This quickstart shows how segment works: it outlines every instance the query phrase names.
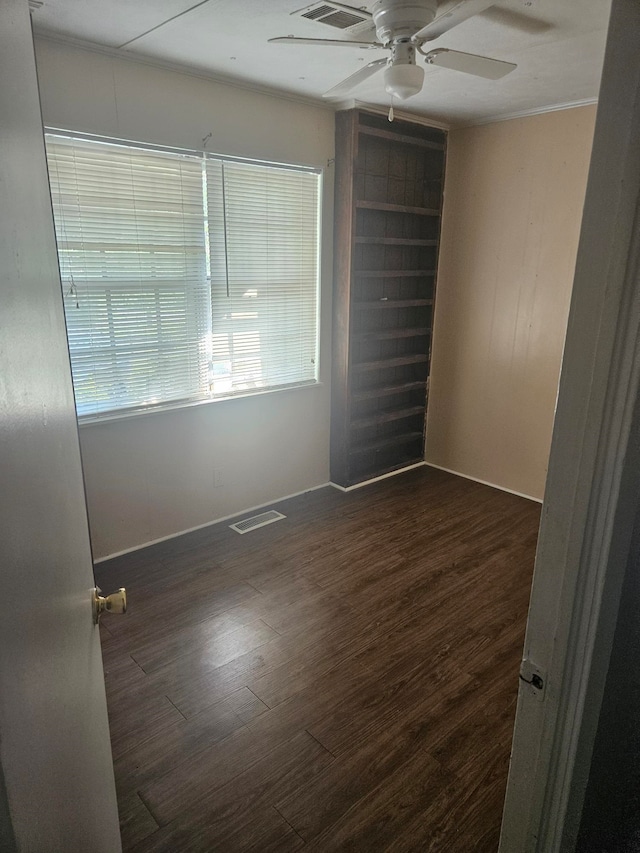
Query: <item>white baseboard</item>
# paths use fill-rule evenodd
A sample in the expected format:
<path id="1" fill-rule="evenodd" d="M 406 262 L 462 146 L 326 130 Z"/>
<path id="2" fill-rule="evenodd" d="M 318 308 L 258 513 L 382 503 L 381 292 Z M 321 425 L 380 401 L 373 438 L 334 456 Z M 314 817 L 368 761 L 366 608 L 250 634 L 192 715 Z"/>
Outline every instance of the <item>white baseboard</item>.
<path id="1" fill-rule="evenodd" d="M 353 485 L 348 487 L 344 487 L 330 481 L 329 485 L 343 492 L 350 492 L 358 489 L 403 473 L 416 468 L 423 467 L 428 463 L 424 462 L 419 462 L 387 473 Z"/>
<path id="2" fill-rule="evenodd" d="M 333 482 L 329 482 L 259 504 L 184 530 L 145 542 L 140 544 L 99 558 L 94 561 L 95 565 L 105 562 L 111 559 L 138 551 L 150 546 L 174 539 L 180 536 L 200 530 L 245 514 L 266 508 L 278 503 L 297 497 L 303 494 L 321 489 L 330 486 L 342 492 L 350 492 L 414 469 L 427 466 L 453 474 L 473 481 L 541 504 L 543 500 L 460 472 L 427 462 L 420 462 L 348 487 L 343 487 Z"/>
<path id="3" fill-rule="evenodd" d="M 494 488 L 504 492 L 542 504 L 544 500 L 500 485 L 484 480 L 450 469 L 429 462 L 425 462 L 426 466 L 439 470 Z"/>
<path id="4" fill-rule="evenodd" d="M 312 487 L 257 505 L 240 510 L 233 513 L 190 528 L 131 547 L 105 556 L 94 560 L 94 565 L 104 562 L 117 557 L 132 553 L 150 546 L 164 542 L 214 525 L 251 512 L 269 507 L 295 497 L 327 487 L 333 484 L 325 483 L 317 486 Z"/>

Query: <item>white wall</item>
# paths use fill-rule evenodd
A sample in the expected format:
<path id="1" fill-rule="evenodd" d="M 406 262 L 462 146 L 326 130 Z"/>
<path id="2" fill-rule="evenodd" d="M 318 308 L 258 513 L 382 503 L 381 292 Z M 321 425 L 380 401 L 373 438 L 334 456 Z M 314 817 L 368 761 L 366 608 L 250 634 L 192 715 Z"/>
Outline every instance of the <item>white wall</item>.
<path id="1" fill-rule="evenodd" d="M 183 409 L 80 427 L 94 557 L 98 558 L 152 541 L 326 482 L 329 476 L 330 359 L 333 193 L 333 173 L 329 168 L 324 177 L 320 386 L 206 404 Z M 330 110 L 178 72 L 40 39 L 36 46 L 44 122 L 47 126 L 198 150 L 205 135 L 212 133 L 207 150 L 228 154 L 325 167 L 334 150 L 334 117 Z M 214 468 L 222 472 L 223 485 L 214 486 Z"/>
<path id="2" fill-rule="evenodd" d="M 592 142 L 596 108 L 589 106 L 452 131 L 449 138 L 434 334 L 426 452 L 427 462 L 536 498 L 543 497 L 559 377 Z"/>

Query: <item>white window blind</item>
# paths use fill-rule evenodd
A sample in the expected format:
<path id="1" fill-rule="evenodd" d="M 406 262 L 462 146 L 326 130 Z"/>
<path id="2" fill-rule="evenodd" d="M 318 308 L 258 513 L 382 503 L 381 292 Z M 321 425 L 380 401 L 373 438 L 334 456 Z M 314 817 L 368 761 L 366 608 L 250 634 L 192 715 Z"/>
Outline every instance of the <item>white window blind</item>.
<path id="1" fill-rule="evenodd" d="M 93 417 L 316 381 L 319 173 L 309 170 L 223 160 L 196 153 L 179 153 L 47 133 L 47 151 L 77 411 L 80 416 Z"/>
<path id="2" fill-rule="evenodd" d="M 48 136 L 47 151 L 76 402 L 79 415 L 96 415 L 102 412 L 192 398 L 201 394 L 207 383 L 207 344 L 210 331 L 210 300 L 206 274 L 206 253 L 202 205 L 202 171 L 201 158 L 78 139 Z"/>
<path id="3" fill-rule="evenodd" d="M 212 386 L 215 395 L 257 388 L 267 388 L 314 381 L 317 375 L 318 224 L 319 182 L 317 173 L 263 165 L 211 159 L 207 161 L 207 198 L 213 321 L 212 352 Z"/>

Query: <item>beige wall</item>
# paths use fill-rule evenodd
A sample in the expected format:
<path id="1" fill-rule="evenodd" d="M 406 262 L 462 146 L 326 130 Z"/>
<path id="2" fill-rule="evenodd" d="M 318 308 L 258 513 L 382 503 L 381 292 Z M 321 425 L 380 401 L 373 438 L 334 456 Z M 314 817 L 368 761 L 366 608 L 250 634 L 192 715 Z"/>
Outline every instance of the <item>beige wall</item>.
<path id="1" fill-rule="evenodd" d="M 539 499 L 543 496 L 560 367 L 595 118 L 595 107 L 584 107 L 454 131 L 450 133 L 436 311 L 426 451 L 427 462 Z"/>
<path id="2" fill-rule="evenodd" d="M 327 172 L 324 185 L 320 377 L 322 386 L 273 393 L 81 427 L 81 437 L 92 539 L 96 559 L 328 482 L 329 459 L 331 283 L 332 171 Z M 44 121 L 47 126 L 187 148 L 201 148 L 203 138 L 212 131 L 208 151 L 324 167 L 334 151 L 334 118 L 329 110 L 169 70 L 116 58 L 40 39 L 36 44 Z M 220 473 L 214 486 L 214 468 Z"/>

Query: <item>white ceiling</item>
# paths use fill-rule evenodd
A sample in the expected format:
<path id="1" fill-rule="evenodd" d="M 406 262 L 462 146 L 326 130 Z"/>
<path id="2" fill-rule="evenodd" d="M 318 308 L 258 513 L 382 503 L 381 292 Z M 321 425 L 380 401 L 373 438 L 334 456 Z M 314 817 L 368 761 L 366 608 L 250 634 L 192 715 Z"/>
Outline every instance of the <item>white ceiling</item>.
<path id="1" fill-rule="evenodd" d="M 350 38 L 332 27 L 290 14 L 309 3 L 304 0 L 133 0 L 44 0 L 44 5 L 32 13 L 36 33 L 88 42 L 130 57 L 175 64 L 211 76 L 314 99 L 371 60 L 386 56 L 384 50 L 268 44 L 267 38 L 291 34 L 319 38 Z M 469 123 L 589 101 L 597 97 L 610 4 L 609 0 L 501 0 L 495 6 L 463 23 L 429 45 L 483 54 L 519 64 L 516 71 L 499 81 L 490 81 L 443 69 L 428 68 L 422 93 L 402 104 L 403 109 L 449 124 Z M 365 103 L 388 105 L 380 74 L 355 89 L 354 97 Z M 373 6 L 373 0 L 352 4 Z"/>

